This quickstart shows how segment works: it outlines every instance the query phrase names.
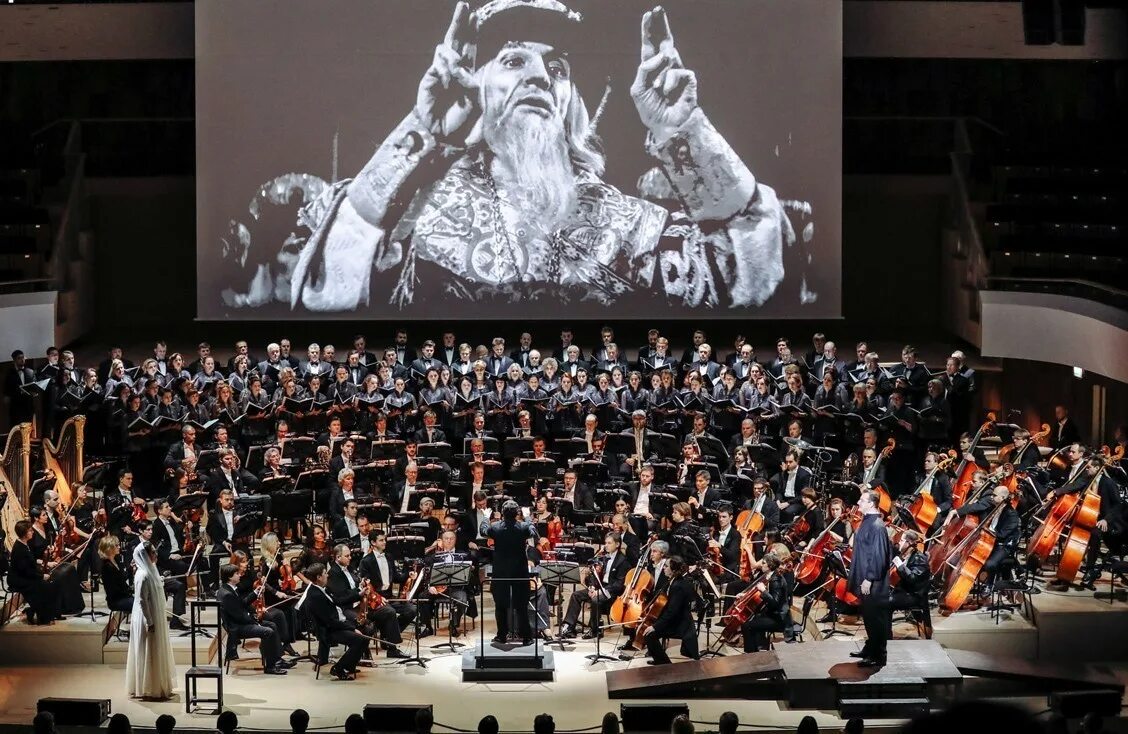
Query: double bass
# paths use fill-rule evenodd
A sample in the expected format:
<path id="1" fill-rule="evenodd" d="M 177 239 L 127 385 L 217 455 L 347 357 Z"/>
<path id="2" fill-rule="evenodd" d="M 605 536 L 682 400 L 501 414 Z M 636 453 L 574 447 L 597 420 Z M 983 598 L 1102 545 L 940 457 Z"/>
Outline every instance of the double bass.
<path id="1" fill-rule="evenodd" d="M 952 509 L 959 509 L 965 502 L 972 483 L 972 478 L 977 471 L 985 471 L 987 467 L 980 467 L 973 461 L 962 459 L 956 473 L 956 478 L 952 488 Z M 972 440 L 967 453 L 973 454 L 984 434 L 990 431 L 996 420 L 995 413 L 988 413 L 987 420 L 980 426 Z"/>
<path id="2" fill-rule="evenodd" d="M 1098 489 L 1100 480 L 1104 473 L 1103 467 L 1093 478 L 1080 498 L 1079 505 L 1073 514 L 1070 529 L 1063 545 L 1056 575 L 1058 579 L 1067 583 L 1072 583 L 1086 554 L 1091 538 L 1092 531 L 1099 519 L 1101 498 Z"/>
<path id="3" fill-rule="evenodd" d="M 999 504 L 961 543 L 959 560 L 953 565 L 946 588 L 940 599 L 939 605 L 942 612 L 953 613 L 962 607 L 978 579 L 984 565 L 994 550 L 996 540 L 995 526 L 1006 503 Z"/>

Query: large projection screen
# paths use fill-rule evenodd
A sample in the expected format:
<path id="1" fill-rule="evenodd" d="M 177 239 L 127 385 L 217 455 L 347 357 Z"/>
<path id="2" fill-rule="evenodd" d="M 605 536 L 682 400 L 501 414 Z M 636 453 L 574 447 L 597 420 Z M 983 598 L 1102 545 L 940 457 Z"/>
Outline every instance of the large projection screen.
<path id="1" fill-rule="evenodd" d="M 841 3 L 833 0 L 675 0 L 659 8 L 640 0 L 476 0 L 467 4 L 436 0 L 196 0 L 196 34 L 198 315 L 201 319 L 610 318 L 720 319 L 840 317 L 841 304 Z"/>

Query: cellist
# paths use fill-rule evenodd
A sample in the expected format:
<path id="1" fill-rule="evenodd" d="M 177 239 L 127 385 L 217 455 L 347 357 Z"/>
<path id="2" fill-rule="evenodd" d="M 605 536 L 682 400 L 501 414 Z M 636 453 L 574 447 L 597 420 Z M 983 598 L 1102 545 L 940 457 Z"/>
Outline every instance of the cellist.
<path id="1" fill-rule="evenodd" d="M 1097 483 L 1096 489 L 1100 498 L 1098 521 L 1091 530 L 1085 558 L 1086 571 L 1080 584 L 1082 588 L 1095 591 L 1095 583 L 1100 574 L 1099 561 L 1102 541 L 1108 546 L 1110 555 L 1119 555 L 1124 542 L 1125 528 L 1123 508 L 1116 482 L 1106 474 L 1100 473 L 1107 467 L 1103 456 L 1095 455 L 1088 459 L 1083 470 L 1073 482 L 1059 489 L 1063 490 L 1079 484 L 1082 492 L 1096 479 Z M 1059 586 L 1064 582 L 1054 579 L 1047 586 Z"/>
<path id="2" fill-rule="evenodd" d="M 692 610 L 696 592 L 693 584 L 686 574 L 687 566 L 684 560 L 679 556 L 671 556 L 662 573 L 668 578 L 669 589 L 667 602 L 654 623 L 644 631 L 650 665 L 663 665 L 671 662 L 665 650 L 663 640 L 677 638 L 681 640 L 680 653 L 687 658 L 698 659 L 698 646 L 697 631 L 692 619 Z"/>
<path id="3" fill-rule="evenodd" d="M 771 574 L 766 582 L 762 581 L 758 584 L 762 599 L 762 604 L 758 612 L 744 623 L 741 628 L 744 652 L 755 652 L 768 648 L 768 636 L 771 632 L 784 630 L 790 621 L 791 617 L 790 611 L 793 589 L 789 584 L 785 566 L 791 563 L 791 555 L 785 548 L 773 548 L 765 553 L 760 562 L 760 567 L 753 572 L 767 572 Z"/>
<path id="4" fill-rule="evenodd" d="M 651 578 L 651 583 L 644 596 L 644 602 L 652 600 L 660 594 L 668 594 L 670 578 L 664 572 L 669 556 L 669 544 L 661 540 L 656 540 L 650 544 L 648 557 L 645 567 Z M 634 651 L 638 649 L 633 644 L 636 628 L 632 626 L 624 629 L 624 634 L 627 642 L 618 648 L 624 651 Z"/>
<path id="5" fill-rule="evenodd" d="M 1017 512 L 1009 503 L 1010 493 L 1006 486 L 995 486 L 989 495 L 950 511 L 946 522 L 969 515 L 974 515 L 982 521 L 1000 504 L 1004 504 L 993 529 L 996 539 L 994 547 L 983 567 L 988 588 L 992 585 L 999 567 L 1005 560 L 1014 558 L 1017 550 L 1021 534 L 1021 520 Z"/>
<path id="6" fill-rule="evenodd" d="M 921 539 L 920 534 L 913 530 L 906 530 L 902 535 L 897 547 L 897 553 L 893 558 L 893 568 L 897 573 L 898 583 L 891 589 L 890 602 L 892 610 L 910 610 L 916 623 L 922 627 L 924 638 L 931 639 L 932 629 L 928 596 L 931 578 L 927 554 L 918 549 Z"/>

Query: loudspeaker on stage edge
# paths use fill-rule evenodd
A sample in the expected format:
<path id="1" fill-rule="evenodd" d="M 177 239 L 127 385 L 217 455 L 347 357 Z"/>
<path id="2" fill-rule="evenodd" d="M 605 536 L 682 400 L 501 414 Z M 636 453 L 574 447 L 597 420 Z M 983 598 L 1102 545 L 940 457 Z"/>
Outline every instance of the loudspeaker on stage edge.
<path id="1" fill-rule="evenodd" d="M 369 732 L 386 732 L 392 734 L 404 734 L 416 731 L 415 718 L 418 711 L 424 709 L 434 712 L 431 704 L 423 705 L 367 704 L 363 710 L 363 716 Z"/>
<path id="2" fill-rule="evenodd" d="M 687 704 L 681 703 L 672 704 L 621 704 L 620 711 L 620 718 L 625 734 L 634 734 L 655 732 L 669 733 L 672 722 L 678 715 L 689 715 L 689 708 Z"/>
<path id="3" fill-rule="evenodd" d="M 92 726 L 99 726 L 111 715 L 111 699 L 97 699 L 63 698 L 48 697 L 39 699 L 37 705 L 37 712 L 49 711 L 54 715 L 56 725 L 75 726 L 87 725 Z"/>

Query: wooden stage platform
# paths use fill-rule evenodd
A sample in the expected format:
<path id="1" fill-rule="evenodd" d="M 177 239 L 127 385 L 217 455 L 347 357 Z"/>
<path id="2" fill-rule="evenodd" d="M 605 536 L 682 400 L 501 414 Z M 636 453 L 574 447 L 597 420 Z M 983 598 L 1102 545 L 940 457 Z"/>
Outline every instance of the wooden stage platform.
<path id="1" fill-rule="evenodd" d="M 885 718 L 907 717 L 936 708 L 960 697 L 963 684 L 970 677 L 984 681 L 999 680 L 1000 686 L 976 686 L 976 695 L 1024 696 L 1045 694 L 1052 691 L 1115 690 L 1122 698 L 1125 687 L 1114 676 L 1092 666 L 1042 663 L 1022 658 L 947 649 L 932 640 L 892 640 L 888 648 L 888 664 L 881 669 L 863 668 L 848 654 L 861 648 L 861 640 L 828 640 L 776 646 L 773 651 L 726 656 L 668 666 L 607 671 L 608 694 L 610 699 L 737 698 L 786 701 L 789 708 L 803 710 L 837 710 L 843 718 L 857 713 Z"/>

